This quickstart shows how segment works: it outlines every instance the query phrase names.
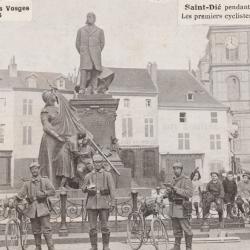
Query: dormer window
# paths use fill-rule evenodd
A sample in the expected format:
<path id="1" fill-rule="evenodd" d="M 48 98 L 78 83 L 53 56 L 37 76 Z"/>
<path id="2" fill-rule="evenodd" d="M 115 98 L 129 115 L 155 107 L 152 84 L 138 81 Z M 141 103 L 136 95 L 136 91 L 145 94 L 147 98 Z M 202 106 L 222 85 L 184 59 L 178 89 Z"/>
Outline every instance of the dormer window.
<path id="1" fill-rule="evenodd" d="M 186 96 L 187 97 L 187 101 L 194 101 L 194 93 L 192 92 L 188 92 Z"/>
<path id="2" fill-rule="evenodd" d="M 28 88 L 37 88 L 37 77 L 34 75 L 32 75 L 26 78 L 26 84 Z"/>
<path id="3" fill-rule="evenodd" d="M 58 89 L 65 89 L 65 78 L 63 77 L 61 77 L 56 80 L 56 84 Z"/>

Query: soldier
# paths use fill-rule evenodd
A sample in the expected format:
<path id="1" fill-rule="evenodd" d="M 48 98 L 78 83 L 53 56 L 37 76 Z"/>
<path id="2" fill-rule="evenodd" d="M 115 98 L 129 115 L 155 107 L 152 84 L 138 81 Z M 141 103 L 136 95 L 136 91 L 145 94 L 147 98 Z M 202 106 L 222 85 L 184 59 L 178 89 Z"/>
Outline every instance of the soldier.
<path id="1" fill-rule="evenodd" d="M 173 164 L 174 178 L 171 184 L 165 184 L 166 188 L 166 197 L 168 197 L 170 204 L 170 209 L 169 211 L 172 222 L 173 231 L 175 239 L 175 244 L 172 250 L 180 250 L 181 240 L 183 236 L 183 230 L 185 234 L 186 248 L 188 250 L 192 250 L 192 241 L 193 235 L 192 230 L 190 224 L 190 218 L 192 211 L 192 204 L 189 200 L 192 196 L 193 191 L 191 179 L 183 175 L 182 170 L 183 172 L 183 166 L 181 162 L 177 162 Z"/>
<path id="2" fill-rule="evenodd" d="M 89 234 L 91 245 L 91 250 L 97 250 L 97 218 L 98 216 L 101 223 L 102 240 L 103 244 L 103 250 L 110 250 L 109 245 L 110 231 L 108 225 L 109 212 L 114 206 L 114 194 L 115 188 L 113 179 L 111 174 L 103 169 L 103 158 L 99 155 L 94 155 L 93 159 L 94 161 L 94 170 L 85 176 L 82 188 L 83 192 L 87 193 L 87 197 L 86 206 L 88 217 L 89 225 L 90 229 Z"/>
<path id="3" fill-rule="evenodd" d="M 222 228 L 224 228 L 223 215 L 223 211 L 224 203 L 223 205 L 224 194 L 225 196 L 224 188 L 222 183 L 219 179 L 219 173 L 215 172 L 211 172 L 211 174 L 210 172 L 211 179 L 210 183 L 209 181 L 206 187 L 206 191 L 209 192 L 210 196 L 206 202 L 206 205 L 204 211 L 203 210 L 204 216 L 203 216 L 206 220 L 207 215 L 209 214 L 211 203 L 214 202 L 216 203 L 216 209 L 218 213 L 219 217 L 219 221 L 221 229 Z"/>
<path id="4" fill-rule="evenodd" d="M 47 177 L 41 177 L 40 172 L 40 165 L 34 161 L 29 167 L 32 176 L 31 180 L 26 181 L 23 185 L 21 189 L 18 193 L 16 197 L 17 201 L 19 201 L 26 198 L 28 204 L 27 208 L 23 211 L 24 215 L 30 218 L 32 230 L 35 240 L 36 250 L 41 250 L 41 234 L 43 233 L 45 240 L 49 250 L 54 250 L 54 246 L 52 238 L 52 230 L 50 222 L 50 215 L 51 205 L 48 199 L 49 196 L 55 196 L 55 188 Z"/>

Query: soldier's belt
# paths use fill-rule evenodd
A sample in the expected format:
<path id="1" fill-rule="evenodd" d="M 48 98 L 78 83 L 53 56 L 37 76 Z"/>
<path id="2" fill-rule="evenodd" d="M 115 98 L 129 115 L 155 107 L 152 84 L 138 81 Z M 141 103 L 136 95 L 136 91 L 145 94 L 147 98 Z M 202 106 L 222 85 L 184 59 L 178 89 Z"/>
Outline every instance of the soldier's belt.
<path id="1" fill-rule="evenodd" d="M 110 195 L 110 191 L 108 189 L 104 189 L 100 190 L 96 189 L 98 190 L 89 190 L 87 191 L 89 196 L 96 196 L 94 195 L 99 194 L 103 196 L 108 195 Z"/>

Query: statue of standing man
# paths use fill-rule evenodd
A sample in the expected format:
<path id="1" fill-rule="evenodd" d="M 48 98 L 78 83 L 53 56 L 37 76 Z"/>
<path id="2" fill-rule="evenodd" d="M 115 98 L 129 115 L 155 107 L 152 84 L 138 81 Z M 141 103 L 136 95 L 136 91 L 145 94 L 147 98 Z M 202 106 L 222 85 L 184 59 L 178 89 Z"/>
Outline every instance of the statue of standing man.
<path id="1" fill-rule="evenodd" d="M 105 43 L 104 31 L 95 25 L 96 18 L 95 14 L 91 12 L 87 14 L 86 25 L 80 28 L 77 33 L 76 42 L 76 48 L 80 55 L 80 69 L 79 67 L 80 75 L 80 86 L 76 86 L 76 91 L 85 94 L 87 88 L 91 94 L 95 94 L 95 91 L 98 77 L 102 71 L 102 66 L 101 53 L 104 47 Z"/>

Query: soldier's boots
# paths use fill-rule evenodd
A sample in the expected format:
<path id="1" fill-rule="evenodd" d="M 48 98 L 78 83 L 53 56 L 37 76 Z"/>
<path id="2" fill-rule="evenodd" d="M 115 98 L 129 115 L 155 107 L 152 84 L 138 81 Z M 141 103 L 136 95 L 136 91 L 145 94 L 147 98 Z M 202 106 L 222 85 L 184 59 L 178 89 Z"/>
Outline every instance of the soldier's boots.
<path id="1" fill-rule="evenodd" d="M 192 250 L 192 240 L 193 236 L 191 235 L 192 236 L 185 235 L 186 250 Z"/>
<path id="2" fill-rule="evenodd" d="M 34 234 L 35 244 L 36 247 L 35 250 L 42 250 L 41 243 L 42 243 L 41 234 Z"/>
<path id="3" fill-rule="evenodd" d="M 103 246 L 103 250 L 110 250 L 109 246 L 110 232 L 104 232 L 106 233 L 102 233 L 102 238 Z"/>
<path id="4" fill-rule="evenodd" d="M 175 237 L 175 240 L 174 247 L 169 250 L 180 250 L 181 248 L 180 249 L 181 243 L 181 239 L 183 238 L 179 237 Z"/>
<path id="5" fill-rule="evenodd" d="M 99 249 L 97 247 L 98 238 L 97 231 L 95 230 L 90 230 L 89 235 L 91 245 L 91 249 L 89 250 L 95 250 Z"/>
<path id="6" fill-rule="evenodd" d="M 52 238 L 52 234 L 44 234 L 44 236 L 48 249 L 49 250 L 55 250 L 54 247 L 53 239 Z"/>

